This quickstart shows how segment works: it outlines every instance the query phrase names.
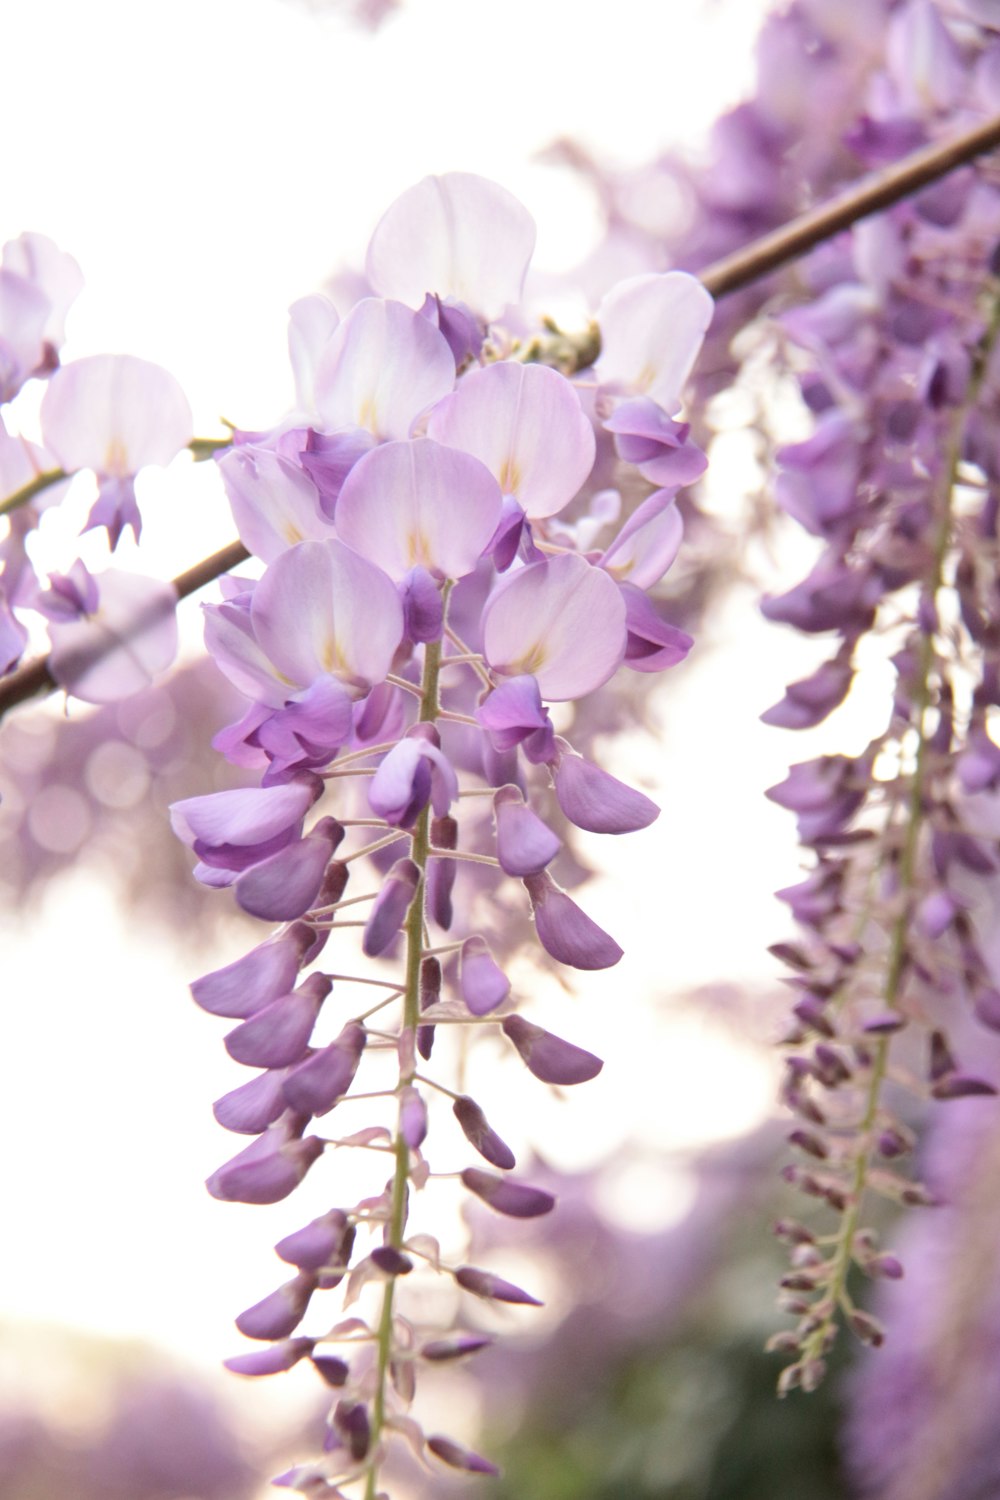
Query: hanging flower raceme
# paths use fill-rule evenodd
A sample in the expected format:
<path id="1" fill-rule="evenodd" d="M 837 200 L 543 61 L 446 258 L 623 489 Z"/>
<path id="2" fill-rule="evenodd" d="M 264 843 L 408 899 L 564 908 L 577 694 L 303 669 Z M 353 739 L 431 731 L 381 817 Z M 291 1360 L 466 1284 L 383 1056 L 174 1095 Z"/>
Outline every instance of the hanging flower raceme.
<path id="1" fill-rule="evenodd" d="M 174 807 L 175 829 L 198 857 L 197 877 L 211 887 L 231 886 L 243 910 L 287 924 L 247 954 L 192 987 L 202 1008 L 238 1021 L 224 1045 L 254 1076 L 215 1103 L 221 1125 L 255 1139 L 208 1181 L 217 1198 L 274 1203 L 334 1148 L 387 1152 L 392 1174 L 385 1189 L 287 1234 L 277 1249 L 300 1273 L 236 1320 L 241 1331 L 267 1347 L 229 1362 L 244 1375 L 266 1375 L 307 1359 L 336 1391 L 322 1464 L 291 1471 L 280 1482 L 311 1494 L 362 1480 L 371 1496 L 391 1434 L 405 1435 L 426 1458 L 474 1472 L 492 1467 L 448 1436 L 423 1437 L 406 1414 L 421 1364 L 443 1346 L 400 1313 L 402 1277 L 444 1274 L 468 1295 L 533 1303 L 531 1295 L 484 1270 L 444 1263 L 436 1243 L 408 1229 L 411 1193 L 438 1191 L 426 1158 L 442 1095 L 454 1103 L 451 1122 L 493 1170 L 464 1169 L 461 1187 L 495 1212 L 526 1219 L 553 1209 L 549 1193 L 507 1175 L 515 1160 L 475 1099 L 454 1093 L 432 1068 L 433 1032 L 443 1025 L 487 1026 L 506 1039 L 538 1079 L 565 1087 L 594 1077 L 601 1060 L 517 1015 L 509 980 L 473 914 L 468 881 L 488 891 L 511 878 L 542 947 L 553 960 L 587 970 L 615 965 L 623 950 L 557 883 L 562 840 L 549 822 L 560 813 L 583 828 L 617 834 L 649 824 L 656 806 L 579 755 L 554 732 L 548 706 L 592 694 L 624 666 L 670 665 L 691 643 L 649 607 L 645 592 L 668 570 L 682 539 L 675 492 L 703 467 L 675 413 L 711 304 L 690 277 L 646 278 L 627 317 L 609 303 L 610 372 L 620 389 L 643 389 L 639 417 L 618 405 L 619 428 L 633 428 L 658 489 L 614 535 L 600 536 L 618 513 L 599 492 L 588 521 L 586 488 L 596 451 L 595 431 L 572 379 L 550 366 L 494 356 L 516 345 L 495 323 L 518 297 L 535 235 L 528 215 L 502 188 L 457 173 L 422 183 L 392 206 L 373 236 L 367 271 L 374 290 L 340 321 L 322 298 L 295 304 L 292 341 L 301 411 L 292 423 L 237 445 L 220 463 L 242 540 L 266 566 L 260 578 L 226 580 L 222 602 L 206 606 L 206 641 L 220 668 L 248 700 L 247 712 L 215 742 L 236 765 L 259 771 L 261 786 L 189 798 Z M 394 1117 L 359 1130 L 348 1105 L 372 1055 L 391 1048 L 397 1062 Z M 343 1280 L 358 1315 L 314 1337 L 298 1332 L 315 1302 Z M 650 374 L 644 316 L 670 306 L 677 326 Z M 358 974 L 344 946 L 351 927 L 378 969 Z M 310 1122 L 335 1110 L 344 1125 L 310 1134 Z M 492 797 L 493 822 L 475 817 L 479 794 Z M 339 1030 L 329 1035 L 324 1007 L 335 996 Z M 647 606 L 655 622 L 636 646 Z"/>
<path id="2" fill-rule="evenodd" d="M 824 548 L 807 578 L 763 607 L 767 617 L 814 636 L 836 635 L 825 660 L 762 716 L 785 730 L 816 727 L 843 702 L 872 647 L 890 640 L 895 687 L 884 723 L 863 750 L 799 763 L 767 795 L 794 814 L 812 861 L 804 879 L 778 892 L 801 930 L 771 950 L 789 966 L 793 1003 L 782 1097 L 795 1116 L 785 1180 L 828 1214 L 826 1225 L 783 1219 L 777 1228 L 792 1252 L 782 1303 L 797 1325 L 774 1336 L 771 1347 L 791 1357 L 778 1389 L 817 1386 L 841 1321 L 866 1343 L 880 1344 L 883 1330 L 853 1299 L 851 1272 L 896 1280 L 903 1272 L 896 1257 L 880 1251 L 866 1220 L 872 1198 L 915 1207 L 934 1199 L 907 1166 L 916 1138 L 900 1107 L 900 1083 L 924 1103 L 993 1095 L 995 1082 L 960 1064 L 948 1039 L 963 1005 L 989 1028 L 998 1026 L 995 972 L 984 937 L 1000 851 L 989 809 L 1000 753 L 994 742 L 1000 693 L 996 580 L 996 401 L 1000 292 L 989 252 L 1000 229 L 1000 195 L 978 165 L 888 213 L 855 226 L 836 265 L 826 259 L 820 300 L 780 314 L 786 337 L 797 346 L 797 374 L 816 421 L 810 437 L 781 449 L 775 499 Z M 958 97 L 973 99 L 995 61 L 995 35 L 957 22 L 926 0 L 893 6 L 871 93 L 873 108 L 851 137 L 874 166 L 901 154 L 909 140 L 951 131 L 947 110 Z"/>

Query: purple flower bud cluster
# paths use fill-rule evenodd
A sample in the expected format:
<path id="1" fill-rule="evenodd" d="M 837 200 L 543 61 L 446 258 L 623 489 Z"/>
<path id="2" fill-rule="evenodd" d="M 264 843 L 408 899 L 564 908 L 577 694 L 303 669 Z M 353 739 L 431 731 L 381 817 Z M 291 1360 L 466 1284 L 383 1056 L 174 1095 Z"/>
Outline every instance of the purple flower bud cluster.
<path id="1" fill-rule="evenodd" d="M 805 580 L 762 606 L 768 619 L 828 640 L 823 663 L 763 715 L 765 723 L 794 730 L 821 725 L 849 694 L 860 662 L 879 652 L 894 668 L 895 690 L 886 725 L 858 755 L 832 754 L 796 765 L 769 797 L 795 813 L 812 862 L 803 880 L 780 893 L 804 935 L 773 950 L 790 968 L 794 1001 L 782 1097 L 799 1120 L 789 1137 L 796 1160 L 784 1169 L 788 1183 L 835 1214 L 836 1228 L 819 1238 L 790 1234 L 792 1267 L 783 1282 L 783 1304 L 799 1323 L 774 1346 L 795 1355 L 779 1389 L 816 1386 L 840 1316 L 864 1343 L 881 1344 L 881 1327 L 852 1303 L 846 1284 L 852 1264 L 871 1276 L 893 1279 L 902 1273 L 894 1256 L 876 1253 L 864 1227 L 866 1193 L 913 1207 L 935 1201 L 927 1188 L 900 1169 L 913 1144 L 896 1084 L 924 1099 L 949 1100 L 996 1093 L 992 1083 L 964 1070 L 946 1038 L 956 1009 L 966 1006 L 994 1026 L 996 982 L 976 919 L 1000 853 L 997 819 L 990 816 L 1000 761 L 995 739 L 1000 705 L 1000 601 L 995 590 L 999 299 L 993 251 L 1000 234 L 1000 193 L 988 167 L 969 167 L 851 231 L 813 256 L 804 273 L 818 294 L 809 305 L 780 311 L 776 320 L 815 426 L 807 438 L 778 451 L 777 504 L 819 542 L 822 550 Z M 872 168 L 949 129 L 956 104 L 995 110 L 995 36 L 921 0 L 895 7 L 871 62 L 866 109 L 847 136 L 859 161 Z"/>
<path id="2" fill-rule="evenodd" d="M 712 311 L 699 283 L 681 273 L 632 277 L 606 296 L 598 313 L 602 353 L 590 379 L 577 382 L 548 362 L 544 337 L 522 346 L 505 329 L 504 310 L 516 306 L 535 235 L 529 216 L 507 192 L 479 178 L 454 173 L 413 187 L 382 217 L 369 246 L 367 272 L 372 291 L 342 319 L 319 297 L 294 307 L 291 343 L 301 409 L 270 434 L 239 434 L 219 463 L 243 542 L 264 566 L 260 576 L 225 579 L 221 603 L 205 606 L 208 650 L 249 706 L 214 742 L 234 766 L 259 774 L 259 784 L 177 801 L 171 818 L 206 887 L 230 887 L 243 912 L 280 926 L 248 954 L 192 985 L 201 1008 L 234 1021 L 224 1046 L 253 1076 L 214 1105 L 221 1125 L 252 1140 L 207 1181 L 216 1198 L 258 1204 L 284 1200 L 333 1147 L 384 1154 L 391 1179 L 358 1204 L 332 1208 L 276 1246 L 297 1274 L 238 1317 L 237 1328 L 262 1346 L 229 1362 L 239 1373 L 262 1376 L 308 1361 L 335 1391 L 322 1463 L 292 1471 L 279 1482 L 306 1493 L 333 1495 L 358 1480 L 372 1496 L 393 1434 L 454 1469 L 493 1473 L 492 1465 L 447 1436 L 424 1436 L 407 1414 L 421 1363 L 473 1352 L 479 1342 L 457 1332 L 446 1341 L 399 1311 L 401 1280 L 441 1274 L 475 1297 L 530 1305 L 535 1297 L 489 1270 L 443 1264 L 435 1242 L 408 1229 L 411 1195 L 436 1189 L 426 1154 L 436 1095 L 451 1098 L 451 1138 L 463 1136 L 485 1162 L 457 1174 L 464 1191 L 506 1217 L 532 1219 L 554 1208 L 550 1192 L 509 1175 L 516 1159 L 477 1101 L 442 1082 L 433 1048 L 440 1027 L 485 1027 L 506 1040 L 540 1081 L 567 1087 L 595 1077 L 601 1059 L 518 1015 L 509 983 L 470 900 L 466 877 L 477 877 L 479 903 L 509 879 L 521 885 L 523 918 L 551 960 L 584 970 L 613 966 L 623 951 L 556 881 L 561 848 L 551 808 L 580 828 L 617 835 L 649 825 L 656 805 L 577 753 L 553 728 L 550 704 L 571 704 L 603 686 L 622 666 L 651 673 L 683 659 L 691 641 L 662 617 L 646 595 L 671 565 L 682 538 L 675 497 L 705 466 L 677 418 L 682 390 Z M 603 500 L 581 498 L 603 433 L 650 491 L 631 516 L 602 542 Z M 392 1101 L 396 1122 L 329 1136 L 315 1124 L 361 1093 Z M 342 1284 L 358 1315 L 313 1335 L 301 1332 L 315 1299 Z M 352 974 L 349 927 L 377 970 Z M 396 1066 L 393 1086 L 373 1087 L 388 1057 Z M 336 968 L 316 967 L 334 948 Z"/>

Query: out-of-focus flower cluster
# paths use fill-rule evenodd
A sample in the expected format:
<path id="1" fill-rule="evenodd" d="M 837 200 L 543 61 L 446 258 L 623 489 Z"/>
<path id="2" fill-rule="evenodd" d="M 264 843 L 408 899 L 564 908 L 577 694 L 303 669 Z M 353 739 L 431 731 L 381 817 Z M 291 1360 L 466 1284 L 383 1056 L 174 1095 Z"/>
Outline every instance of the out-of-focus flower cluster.
<path id="1" fill-rule="evenodd" d="M 773 1342 L 795 1356 L 781 1388 L 818 1382 L 839 1315 L 868 1343 L 881 1344 L 881 1325 L 856 1304 L 852 1269 L 895 1280 L 903 1269 L 866 1224 L 873 1195 L 916 1206 L 933 1196 L 902 1170 L 915 1143 L 919 1101 L 993 1094 L 993 1082 L 959 1062 L 948 1031 L 964 1010 L 997 1027 L 996 970 L 983 946 L 995 906 L 998 676 L 996 350 L 1000 190 L 995 163 L 986 157 L 838 236 L 792 267 L 725 299 L 695 374 L 701 394 L 762 391 L 755 374 L 765 359 L 768 383 L 752 421 L 778 454 L 774 499 L 817 543 L 816 563 L 798 586 L 763 603 L 766 617 L 833 644 L 824 663 L 763 716 L 774 725 L 798 730 L 820 725 L 879 662 L 891 661 L 896 688 L 883 728 L 858 754 L 830 754 L 798 765 L 769 796 L 796 813 L 809 862 L 804 881 L 781 892 L 804 935 L 774 949 L 791 966 L 794 1005 L 784 1100 L 800 1116 L 790 1137 L 798 1159 L 785 1170 L 791 1185 L 838 1216 L 831 1234 L 786 1218 L 779 1227 L 793 1255 L 783 1295 L 799 1326 Z M 611 173 L 569 142 L 553 154 L 590 177 L 605 208 L 609 235 L 588 269 L 597 280 L 641 263 L 704 267 L 851 182 L 998 110 L 1000 14 L 993 4 L 800 0 L 769 17 L 759 37 L 757 94 L 721 119 L 711 135 L 708 172 L 667 156 L 638 171 Z M 782 372 L 798 385 L 809 436 L 793 445 L 776 440 L 789 404 L 773 398 L 774 376 Z M 739 521 L 744 537 L 762 516 L 759 508 Z"/>

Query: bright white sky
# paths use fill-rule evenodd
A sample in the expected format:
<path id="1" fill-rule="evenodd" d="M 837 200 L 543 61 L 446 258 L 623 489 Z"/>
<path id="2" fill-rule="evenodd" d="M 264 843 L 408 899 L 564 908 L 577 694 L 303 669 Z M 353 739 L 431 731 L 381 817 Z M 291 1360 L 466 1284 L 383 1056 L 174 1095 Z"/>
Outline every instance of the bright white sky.
<path id="1" fill-rule="evenodd" d="M 30 228 L 44 231 L 80 260 L 87 286 L 71 317 L 67 358 L 107 349 L 134 353 L 167 365 L 190 394 L 199 430 L 210 434 L 222 413 L 246 427 L 273 424 L 292 398 L 285 351 L 285 309 L 346 260 L 359 261 L 373 222 L 399 191 L 428 172 L 468 169 L 499 179 L 526 202 L 541 228 L 537 265 L 557 271 L 584 254 L 595 226 L 587 194 L 531 156 L 556 135 L 572 135 L 620 162 L 640 162 L 671 141 L 696 141 L 714 116 L 749 85 L 757 0 L 616 0 L 613 6 L 565 0 L 414 0 L 375 37 L 281 0 L 86 0 L 32 0 L 5 11 L 4 113 L 9 128 L 0 216 L 0 242 Z M 232 1085 L 217 1029 L 186 998 L 187 965 L 128 929 L 106 894 L 75 880 L 54 891 L 30 931 L 11 935 L 4 953 L 5 1033 L 13 1062 L 2 1095 L 10 1116 L 4 1193 L 17 1227 L 5 1234 L 0 1310 L 115 1333 L 138 1334 L 210 1363 L 239 1346 L 230 1319 L 279 1280 L 270 1244 L 311 1210 L 262 1211 L 214 1204 L 199 1183 L 232 1149 L 209 1116 L 209 1101 Z M 630 1007 L 649 988 L 764 975 L 760 953 L 782 919 L 766 892 L 795 878 L 792 820 L 763 801 L 758 790 L 781 778 L 790 751 L 782 735 L 758 729 L 755 716 L 779 695 L 788 673 L 747 598 L 737 604 L 744 660 L 711 658 L 661 698 L 670 782 L 658 788 L 665 814 L 651 830 L 601 851 L 612 878 L 589 887 L 586 905 L 627 949 L 621 967 L 582 984 L 579 1003 L 545 996 L 537 1016 L 608 1058 L 605 1075 L 568 1106 L 540 1105 L 537 1134 L 551 1160 L 581 1166 L 635 1131 L 658 1145 L 681 1147 L 748 1124 L 768 1106 L 771 1078 L 713 1033 L 713 1073 L 703 1075 L 705 1026 Z M 168 575 L 230 538 L 233 530 L 207 468 L 194 477 L 185 461 L 160 485 L 147 533 L 157 546 L 155 570 Z M 662 782 L 660 750 L 653 743 L 634 747 L 636 772 Z M 669 1182 L 650 1220 L 672 1213 Z"/>

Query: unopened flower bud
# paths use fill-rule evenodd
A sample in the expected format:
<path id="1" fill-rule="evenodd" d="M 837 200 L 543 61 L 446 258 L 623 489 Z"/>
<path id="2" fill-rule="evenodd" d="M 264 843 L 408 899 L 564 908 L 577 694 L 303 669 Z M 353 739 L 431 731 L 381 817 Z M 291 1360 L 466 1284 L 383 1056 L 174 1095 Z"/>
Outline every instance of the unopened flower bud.
<path id="1" fill-rule="evenodd" d="M 411 858 L 403 858 L 394 863 L 387 874 L 382 888 L 373 904 L 364 931 L 362 948 L 368 957 L 377 957 L 387 949 L 404 923 L 420 881 L 420 870 Z"/>
<path id="2" fill-rule="evenodd" d="M 311 1296 L 316 1287 L 316 1277 L 309 1273 L 300 1273 L 299 1275 L 238 1316 L 235 1325 L 246 1337 L 265 1340 L 275 1340 L 288 1337 L 298 1325 L 305 1313 Z"/>
<path id="3" fill-rule="evenodd" d="M 495 1476 L 500 1475 L 500 1470 L 488 1460 L 448 1438 L 434 1435 L 427 1438 L 427 1447 L 434 1455 L 450 1466 L 467 1472 L 487 1474 Z"/>
<path id="4" fill-rule="evenodd" d="M 502 1004 L 510 994 L 510 982 L 497 964 L 484 938 L 475 934 L 463 942 L 460 955 L 459 983 L 463 1000 L 471 1013 L 478 1016 L 487 1014 Z"/>
<path id="5" fill-rule="evenodd" d="M 479 1153 L 493 1165 L 505 1170 L 514 1167 L 516 1163 L 513 1152 L 490 1127 L 480 1107 L 469 1096 L 461 1096 L 453 1103 L 453 1111 L 466 1137 Z"/>
<path id="6" fill-rule="evenodd" d="M 555 1205 L 555 1197 L 546 1191 L 474 1168 L 467 1168 L 460 1175 L 464 1185 L 496 1211 L 509 1216 L 521 1218 L 536 1217 L 550 1212 Z"/>
<path id="7" fill-rule="evenodd" d="M 472 1267 L 464 1266 L 458 1268 L 455 1273 L 455 1279 L 459 1286 L 477 1295 L 488 1299 L 512 1303 L 539 1306 L 543 1305 L 540 1301 L 513 1284 L 487 1271 Z"/>
<path id="8" fill-rule="evenodd" d="M 594 1078 L 602 1070 L 603 1062 L 594 1055 L 548 1032 L 517 1015 L 504 1017 L 502 1029 L 519 1053 L 529 1070 L 542 1081 L 565 1086 L 581 1083 Z"/>
<path id="9" fill-rule="evenodd" d="M 224 1361 L 225 1367 L 235 1373 L 251 1376 L 261 1376 L 282 1372 L 291 1368 L 303 1358 L 311 1353 L 315 1343 L 312 1338 L 297 1338 L 283 1341 L 249 1353 L 233 1357 Z"/>

